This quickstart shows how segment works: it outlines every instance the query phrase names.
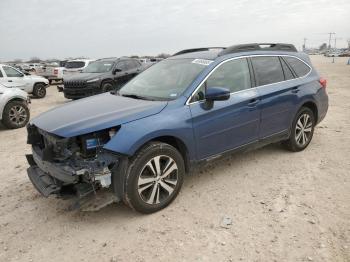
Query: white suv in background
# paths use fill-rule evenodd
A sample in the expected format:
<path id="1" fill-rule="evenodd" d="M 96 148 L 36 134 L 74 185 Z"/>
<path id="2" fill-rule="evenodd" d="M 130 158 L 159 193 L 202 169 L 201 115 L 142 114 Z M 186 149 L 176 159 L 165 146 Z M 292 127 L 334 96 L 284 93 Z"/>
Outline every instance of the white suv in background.
<path id="1" fill-rule="evenodd" d="M 76 59 L 74 60 L 70 60 L 65 63 L 65 67 L 63 70 L 63 79 L 77 73 L 79 73 L 85 68 L 92 62 L 96 60 L 88 59 Z"/>
<path id="2" fill-rule="evenodd" d="M 28 105 L 30 101 L 27 93 L 16 87 L 20 87 L 21 86 L 14 84 L 10 83 L 5 85 L 0 84 L 0 121 L 8 128 L 12 129 L 24 127 L 28 122 L 30 117 L 30 113 Z"/>
<path id="3" fill-rule="evenodd" d="M 3 64 L 0 64 L 0 83 L 6 84 L 10 84 L 12 86 L 18 86 L 29 94 L 33 94 L 36 97 L 41 98 L 45 97 L 46 93 L 46 88 L 50 82 L 43 77 L 34 75 L 26 74 L 22 72 L 11 66 Z"/>

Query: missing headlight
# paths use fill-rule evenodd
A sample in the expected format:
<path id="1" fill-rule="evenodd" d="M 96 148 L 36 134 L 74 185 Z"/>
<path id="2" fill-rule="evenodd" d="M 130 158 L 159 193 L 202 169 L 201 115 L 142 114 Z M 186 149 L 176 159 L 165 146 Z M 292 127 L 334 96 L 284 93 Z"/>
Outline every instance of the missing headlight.
<path id="1" fill-rule="evenodd" d="M 98 132 L 81 136 L 81 146 L 82 152 L 81 152 L 84 157 L 92 157 L 96 155 L 98 149 L 102 147 L 102 146 L 110 140 L 109 135 L 107 131 L 101 131 L 103 132 Z"/>
<path id="2" fill-rule="evenodd" d="M 80 136 L 81 150 L 81 152 L 82 156 L 88 158 L 93 157 L 97 154 L 99 149 L 100 149 L 115 135 L 119 128 L 117 127 L 118 128 L 113 128 L 100 131 Z"/>

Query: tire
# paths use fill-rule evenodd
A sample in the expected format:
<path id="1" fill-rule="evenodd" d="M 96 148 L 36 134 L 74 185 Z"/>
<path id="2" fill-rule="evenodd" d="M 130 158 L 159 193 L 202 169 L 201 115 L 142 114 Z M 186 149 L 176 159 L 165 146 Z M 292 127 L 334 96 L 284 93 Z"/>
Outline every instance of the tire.
<path id="1" fill-rule="evenodd" d="M 290 138 L 286 141 L 284 141 L 284 144 L 287 149 L 293 152 L 298 152 L 304 150 L 308 146 L 312 139 L 315 125 L 315 118 L 314 114 L 311 109 L 306 107 L 302 107 L 296 115 L 292 125 L 291 130 Z"/>
<path id="2" fill-rule="evenodd" d="M 46 88 L 45 84 L 41 83 L 36 83 L 38 84 L 35 84 L 33 91 L 33 95 L 38 98 L 42 98 L 46 96 Z"/>
<path id="3" fill-rule="evenodd" d="M 23 101 L 9 101 L 11 102 L 7 103 L 3 111 L 2 120 L 3 124 L 8 128 L 10 129 L 14 129 L 24 127 L 28 122 L 30 118 L 30 113 L 27 104 Z"/>
<path id="4" fill-rule="evenodd" d="M 146 214 L 156 212 L 166 207 L 175 199 L 181 188 L 185 173 L 185 167 L 182 155 L 173 147 L 168 144 L 157 142 L 152 142 L 145 145 L 131 160 L 126 172 L 124 201 L 128 206 L 137 211 Z M 158 168 L 156 163 L 159 163 Z"/>
<path id="5" fill-rule="evenodd" d="M 112 91 L 114 88 L 113 89 L 113 84 L 109 82 L 104 82 L 106 83 L 102 83 L 101 89 L 103 93 L 106 92 Z"/>

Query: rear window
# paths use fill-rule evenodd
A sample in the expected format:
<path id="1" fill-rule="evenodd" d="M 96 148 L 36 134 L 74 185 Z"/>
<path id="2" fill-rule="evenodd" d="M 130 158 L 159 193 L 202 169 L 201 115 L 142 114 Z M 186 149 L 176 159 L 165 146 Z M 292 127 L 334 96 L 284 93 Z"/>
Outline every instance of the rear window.
<path id="1" fill-rule="evenodd" d="M 278 57 L 272 56 L 263 56 L 259 57 L 254 57 L 252 58 L 252 62 L 258 86 L 270 84 L 278 82 L 284 81 L 284 75 L 280 61 Z"/>
<path id="2" fill-rule="evenodd" d="M 69 68 L 72 69 L 77 68 L 81 68 L 85 66 L 85 62 L 81 61 L 70 61 L 72 62 L 68 62 L 65 64 L 65 68 Z"/>
<path id="3" fill-rule="evenodd" d="M 303 62 L 300 60 L 296 58 L 292 57 L 285 57 L 286 60 L 292 68 L 298 77 L 301 77 L 307 75 L 311 70 L 311 68 Z"/>

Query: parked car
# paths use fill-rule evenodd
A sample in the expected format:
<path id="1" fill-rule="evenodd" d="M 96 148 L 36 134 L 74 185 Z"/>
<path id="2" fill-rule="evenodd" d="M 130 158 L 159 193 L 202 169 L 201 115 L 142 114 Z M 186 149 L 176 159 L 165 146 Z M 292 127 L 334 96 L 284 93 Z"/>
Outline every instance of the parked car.
<path id="1" fill-rule="evenodd" d="M 28 123 L 30 116 L 29 106 L 30 100 L 27 93 L 16 87 L 20 87 L 19 85 L 13 84 L 6 83 L 6 85 L 0 84 L 0 120 L 5 127 L 12 129 L 24 127 Z"/>
<path id="2" fill-rule="evenodd" d="M 339 56 L 340 57 L 350 57 L 350 51 L 346 51 L 342 52 Z"/>
<path id="3" fill-rule="evenodd" d="M 29 64 L 28 67 L 29 67 L 29 71 L 33 72 L 37 72 L 36 71 L 41 69 L 43 65 L 38 63 L 32 63 L 34 64 Z"/>
<path id="4" fill-rule="evenodd" d="M 35 97 L 42 98 L 46 96 L 46 88 L 50 82 L 48 80 L 40 76 L 32 75 L 22 72 L 15 68 L 4 64 L 0 64 L 0 83 L 10 83 L 20 87 L 21 89 L 25 91 L 29 94 L 33 94 Z"/>
<path id="5" fill-rule="evenodd" d="M 63 71 L 63 78 L 65 78 L 73 75 L 79 73 L 85 68 L 92 62 L 95 60 L 89 59 L 76 59 L 74 60 L 70 60 L 66 62 L 64 67 L 65 67 Z"/>
<path id="6" fill-rule="evenodd" d="M 53 81 L 60 82 L 58 81 L 63 81 L 63 71 L 66 69 L 63 67 L 56 66 L 50 65 L 45 65 L 39 70 L 37 70 L 36 75 L 41 76 L 49 80 L 49 84 L 52 84 Z"/>
<path id="7" fill-rule="evenodd" d="M 118 93 L 106 93 L 70 103 L 47 112 L 33 119 L 28 126 L 28 143 L 32 145 L 32 154 L 26 156 L 29 163 L 28 175 L 36 189 L 46 197 L 52 194 L 63 196 L 68 194 L 82 196 L 98 194 L 108 190 L 113 198 L 106 196 L 104 205 L 116 201 L 122 201 L 139 212 L 150 213 L 160 210 L 173 201 L 179 192 L 186 172 L 191 172 L 191 168 L 233 152 L 249 149 L 280 141 L 292 152 L 303 151 L 312 140 L 315 126 L 324 118 L 328 109 L 328 97 L 326 91 L 326 80 L 319 76 L 306 54 L 298 52 L 292 44 L 247 44 L 216 50 L 192 49 L 173 56 L 151 67 L 131 80 Z"/>
<path id="8" fill-rule="evenodd" d="M 118 89 L 128 81 L 142 71 L 145 67 L 136 59 L 123 57 L 121 58 L 106 58 L 95 61 L 89 64 L 81 73 L 64 79 L 63 87 L 58 86 L 58 90 L 64 92 L 64 96 L 69 99 L 77 99 L 113 90 Z"/>

